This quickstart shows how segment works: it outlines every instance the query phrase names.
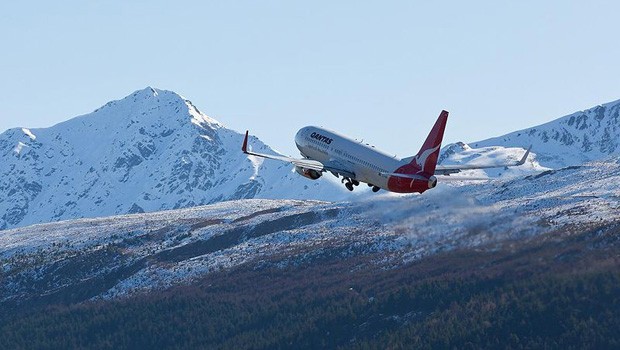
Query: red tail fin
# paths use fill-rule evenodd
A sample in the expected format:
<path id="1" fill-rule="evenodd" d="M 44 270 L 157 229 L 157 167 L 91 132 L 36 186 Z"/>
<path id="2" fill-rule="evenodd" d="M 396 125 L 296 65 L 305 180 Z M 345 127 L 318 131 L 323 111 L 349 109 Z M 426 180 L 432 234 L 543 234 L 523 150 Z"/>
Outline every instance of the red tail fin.
<path id="1" fill-rule="evenodd" d="M 443 110 L 439 116 L 431 131 L 417 155 L 412 158 L 411 163 L 416 165 L 426 173 L 430 174 L 434 173 L 439 154 L 445 128 L 448 116 L 448 111 Z"/>

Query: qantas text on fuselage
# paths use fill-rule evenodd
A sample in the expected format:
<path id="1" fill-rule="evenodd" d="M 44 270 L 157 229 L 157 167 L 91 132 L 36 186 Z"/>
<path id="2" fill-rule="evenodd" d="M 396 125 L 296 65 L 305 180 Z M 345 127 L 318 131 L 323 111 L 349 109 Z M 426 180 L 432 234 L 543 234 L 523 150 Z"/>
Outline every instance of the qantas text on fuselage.
<path id="1" fill-rule="evenodd" d="M 309 126 L 300 129 L 295 137 L 295 143 L 303 158 L 294 158 L 282 156 L 256 153 L 248 150 L 248 131 L 243 142 L 242 151 L 249 155 L 289 162 L 293 164 L 297 173 L 310 179 L 315 180 L 321 177 L 323 173 L 329 172 L 338 177 L 342 177 L 342 181 L 345 185 L 351 191 L 362 182 L 368 184 L 375 192 L 381 189 L 402 193 L 423 192 L 436 186 L 437 182 L 437 175 L 449 175 L 468 169 L 480 169 L 523 165 L 531 149 L 528 149 L 519 161 L 500 164 L 457 165 L 439 166 L 437 162 L 448 117 L 448 111 L 442 111 L 418 153 L 411 157 L 400 159 L 379 150 L 367 144 L 357 141 L 333 131 L 321 127 Z M 460 176 L 460 180 L 468 180 Z"/>

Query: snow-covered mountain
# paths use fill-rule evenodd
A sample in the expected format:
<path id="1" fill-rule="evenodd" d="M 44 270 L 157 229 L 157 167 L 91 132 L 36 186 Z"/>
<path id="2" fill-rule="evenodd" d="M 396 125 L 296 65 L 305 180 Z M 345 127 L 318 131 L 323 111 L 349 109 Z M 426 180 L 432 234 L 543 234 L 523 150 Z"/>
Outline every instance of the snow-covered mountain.
<path id="1" fill-rule="evenodd" d="M 68 219 L 154 211 L 187 207 L 243 198 L 339 200 L 351 198 L 351 194 L 333 181 L 310 181 L 291 172 L 291 167 L 286 164 L 247 157 L 238 150 L 244 136 L 202 113 L 189 101 L 173 92 L 148 87 L 120 100 L 111 102 L 89 114 L 72 119 L 49 128 L 36 129 L 16 128 L 0 134 L 0 230 L 24 225 Z M 518 160 L 528 145 L 533 144 L 533 152 L 523 167 L 469 172 L 465 175 L 500 177 L 526 176 L 533 173 L 601 159 L 620 154 L 620 100 L 555 120 L 543 125 L 486 140 L 468 144 L 460 143 L 448 145 L 442 149 L 441 164 L 504 162 L 508 159 Z M 253 138 L 251 144 L 257 151 L 276 153 L 258 139 Z"/>
<path id="2" fill-rule="evenodd" d="M 567 166 L 578 165 L 591 161 L 603 159 L 620 154 L 620 100 L 591 108 L 587 110 L 574 113 L 541 125 L 481 141 L 470 143 L 473 148 L 494 146 L 515 147 L 526 147 L 533 144 L 533 149 L 536 154 L 536 159 L 542 166 L 550 168 L 559 168 Z"/>
<path id="3" fill-rule="evenodd" d="M 93 112 L 47 128 L 36 129 L 14 128 L 0 134 L 0 229 L 67 219 L 153 211 L 194 206 L 226 200 L 246 198 L 304 198 L 326 200 L 337 200 L 350 196 L 341 186 L 329 181 L 310 181 L 291 172 L 290 165 L 256 159 L 251 160 L 239 151 L 244 136 L 202 113 L 189 101 L 173 92 L 147 87 L 120 100 L 110 102 Z M 250 142 L 256 151 L 274 153 L 269 147 L 254 137 Z"/>

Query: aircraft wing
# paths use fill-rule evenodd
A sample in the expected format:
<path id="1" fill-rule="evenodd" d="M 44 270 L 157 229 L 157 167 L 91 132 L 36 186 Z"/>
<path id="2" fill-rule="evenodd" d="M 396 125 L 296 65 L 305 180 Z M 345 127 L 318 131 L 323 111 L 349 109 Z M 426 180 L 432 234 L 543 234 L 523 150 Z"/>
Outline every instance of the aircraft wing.
<path id="1" fill-rule="evenodd" d="M 351 171 L 345 170 L 346 166 L 342 164 L 343 163 L 339 161 L 334 159 L 330 159 L 329 161 L 324 164 L 324 168 L 329 171 L 337 177 L 341 175 L 347 178 L 354 179 L 356 178 L 355 174 Z"/>
<path id="2" fill-rule="evenodd" d="M 253 152 L 247 150 L 248 136 L 249 132 L 247 130 L 242 147 L 242 150 L 245 154 L 252 155 L 264 158 L 272 159 L 287 162 L 297 166 L 318 171 L 323 171 L 325 168 L 324 164 L 318 161 L 307 159 L 299 159 L 290 157 L 273 155 L 257 153 Z"/>
<path id="3" fill-rule="evenodd" d="M 356 175 L 352 172 L 344 169 L 340 164 L 334 163 L 323 164 L 323 163 L 315 160 L 307 159 L 301 159 L 283 156 L 257 153 L 247 150 L 247 146 L 249 134 L 247 130 L 242 147 L 242 151 L 246 154 L 255 156 L 287 162 L 299 167 L 307 169 L 311 169 L 322 172 L 323 171 L 329 171 L 335 175 L 339 174 L 345 177 L 354 179 Z"/>
<path id="4" fill-rule="evenodd" d="M 477 164 L 451 165 L 437 165 L 435 171 L 435 175 L 447 175 L 451 174 L 458 173 L 462 170 L 483 169 L 506 167 L 519 166 L 524 164 L 531 150 L 532 146 L 530 145 L 523 156 L 519 161 L 515 162 L 511 162 L 491 164 L 483 164 L 475 165 Z"/>

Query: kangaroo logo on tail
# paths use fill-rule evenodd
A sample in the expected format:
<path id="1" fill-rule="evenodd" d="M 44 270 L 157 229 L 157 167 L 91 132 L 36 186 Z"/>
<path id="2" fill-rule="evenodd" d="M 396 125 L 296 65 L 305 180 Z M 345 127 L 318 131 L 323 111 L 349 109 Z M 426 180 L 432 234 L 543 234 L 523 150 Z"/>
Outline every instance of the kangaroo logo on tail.
<path id="1" fill-rule="evenodd" d="M 415 156 L 414 157 L 412 161 L 416 163 L 422 170 L 425 166 L 429 156 L 440 149 L 441 145 L 437 145 L 437 146 L 431 149 L 424 150 L 422 153 Z"/>
<path id="2" fill-rule="evenodd" d="M 434 173 L 439 154 L 444 132 L 446 126 L 448 115 L 447 111 L 443 110 L 437 120 L 420 150 L 412 159 L 410 163 L 416 166 L 425 173 L 432 174 Z"/>

